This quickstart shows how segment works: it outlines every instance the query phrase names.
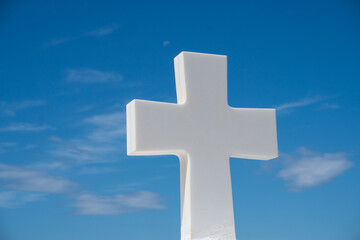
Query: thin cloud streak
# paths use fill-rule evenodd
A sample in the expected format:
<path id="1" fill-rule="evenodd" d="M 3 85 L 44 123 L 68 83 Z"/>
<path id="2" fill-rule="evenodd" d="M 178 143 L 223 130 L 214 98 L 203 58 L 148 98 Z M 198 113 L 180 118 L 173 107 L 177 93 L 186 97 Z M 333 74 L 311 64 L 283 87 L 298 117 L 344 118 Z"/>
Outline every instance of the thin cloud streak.
<path id="1" fill-rule="evenodd" d="M 54 160 L 60 164 L 57 165 L 64 167 L 69 167 L 79 165 L 84 165 L 94 163 L 109 163 L 118 160 L 119 153 L 124 151 L 125 147 L 121 147 L 126 133 L 125 122 L 125 113 L 117 111 L 111 113 L 94 115 L 81 121 L 81 125 L 87 128 L 87 134 L 74 139 L 65 140 L 57 136 L 50 136 L 49 140 L 53 142 L 55 146 L 48 152 L 57 160 Z"/>
<path id="2" fill-rule="evenodd" d="M 275 107 L 277 111 L 291 110 L 292 109 L 306 106 L 311 105 L 317 103 L 326 99 L 326 98 L 318 96 L 313 96 L 315 97 L 309 97 L 293 102 L 286 103 Z"/>
<path id="3" fill-rule="evenodd" d="M 68 37 L 55 38 L 45 43 L 45 47 L 51 47 L 55 46 L 68 42 L 84 38 L 91 37 L 95 37 L 99 38 L 104 36 L 109 35 L 113 33 L 119 29 L 119 25 L 117 24 L 112 24 L 110 25 L 104 26 L 99 28 L 76 36 Z"/>
<path id="4" fill-rule="evenodd" d="M 346 154 L 341 152 L 333 153 L 319 153 L 313 152 L 303 147 L 298 149 L 297 154 L 292 156 L 290 155 L 282 155 L 281 157 L 283 161 L 284 168 L 279 172 L 277 176 L 285 180 L 292 191 L 300 191 L 305 188 L 315 187 L 328 182 L 340 175 L 353 166 L 352 162 L 348 160 Z"/>
<path id="5" fill-rule="evenodd" d="M 23 150 L 31 150 L 37 147 L 37 145 L 33 144 L 28 144 L 24 146 Z"/>
<path id="6" fill-rule="evenodd" d="M 18 191 L 32 192 L 45 193 L 65 193 L 70 191 L 77 187 L 78 185 L 66 179 L 58 177 L 54 177 L 50 176 L 43 172 L 16 166 L 3 164 L 0 164 L 0 186 L 6 189 Z"/>
<path id="7" fill-rule="evenodd" d="M 0 102 L 0 113 L 1 111 L 3 115 L 10 116 L 15 116 L 17 112 L 17 111 L 25 109 L 30 108 L 41 106 L 45 104 L 45 102 L 44 101 L 36 100 L 25 100 L 25 101 L 14 103 Z"/>
<path id="8" fill-rule="evenodd" d="M 111 25 L 102 27 L 86 33 L 82 36 L 91 36 L 100 37 L 105 36 L 111 34 L 117 30 L 118 30 L 119 26 L 118 24 L 113 24 Z"/>
<path id="9" fill-rule="evenodd" d="M 15 208 L 19 207 L 28 203 L 40 201 L 45 200 L 45 198 L 46 194 L 32 193 L 23 192 L 15 191 L 2 191 L 4 192 L 0 192 L 0 207 L 5 208 Z"/>
<path id="10" fill-rule="evenodd" d="M 141 191 L 125 195 L 119 194 L 112 197 L 110 196 L 105 196 L 97 195 L 90 193 L 84 193 L 74 196 L 74 202 L 70 205 L 76 208 L 74 214 L 79 215 L 120 215 L 126 213 L 141 211 L 151 209 L 165 209 L 166 207 L 161 204 L 161 198 L 158 194 L 151 192 Z"/>
<path id="11" fill-rule="evenodd" d="M 70 69 L 66 70 L 66 78 L 65 76 L 66 81 L 70 82 L 85 83 L 94 83 L 113 82 L 118 82 L 122 80 L 123 79 L 121 75 L 117 73 L 101 71 L 87 68 L 82 68 L 84 69 Z"/>
<path id="12" fill-rule="evenodd" d="M 50 151 L 50 154 L 67 166 L 78 165 L 94 163 L 99 163 L 99 162 L 103 163 L 111 161 L 106 158 L 107 154 L 119 151 L 118 147 L 112 146 L 95 144 L 87 142 L 82 142 L 79 140 L 76 141 L 74 140 L 70 142 L 65 141 L 58 145 L 54 149 Z"/>
<path id="13" fill-rule="evenodd" d="M 135 192 L 128 194 L 118 194 L 114 196 L 105 196 L 99 195 L 89 192 L 82 192 L 79 185 L 65 178 L 49 176 L 46 172 L 37 170 L 33 168 L 27 168 L 4 164 L 0 164 L 0 187 L 7 190 L 0 191 L 0 207 L 7 208 L 15 208 L 31 202 L 35 202 L 45 200 L 45 197 L 50 194 L 64 194 L 72 200 L 71 206 L 75 208 L 74 214 L 79 215 L 115 215 L 152 209 L 165 209 L 166 207 L 161 203 L 162 197 L 154 192 L 142 191 Z M 95 172 L 90 171 L 89 174 L 97 174 L 97 168 Z"/>
<path id="14" fill-rule="evenodd" d="M 8 151 L 12 149 L 17 146 L 17 143 L 15 142 L 0 142 L 0 153 L 3 153 Z"/>
<path id="15" fill-rule="evenodd" d="M 339 109 L 340 107 L 340 105 L 332 103 L 333 104 L 329 103 L 323 103 L 323 105 L 322 103 L 318 109 L 320 110 L 333 109 Z"/>
<path id="16" fill-rule="evenodd" d="M 38 125 L 27 123 L 13 123 L 9 125 L 1 128 L 0 127 L 0 132 L 35 132 L 47 130 L 54 130 L 55 128 L 48 125 Z"/>
<path id="17" fill-rule="evenodd" d="M 96 142 L 109 142 L 120 139 L 125 136 L 126 132 L 125 122 L 126 122 L 125 112 L 113 112 L 113 113 L 97 115 L 91 117 L 84 120 L 85 123 L 90 124 L 95 128 L 88 136 L 89 139 Z"/>
<path id="18" fill-rule="evenodd" d="M 121 170 L 111 167 L 86 167 L 82 169 L 79 172 L 80 175 L 97 175 L 101 174 L 110 173 L 118 172 Z"/>
<path id="19" fill-rule="evenodd" d="M 135 190 L 140 188 L 138 187 L 143 187 L 141 186 L 152 184 L 152 182 L 162 180 L 166 177 L 163 176 L 159 176 L 155 177 L 149 178 L 139 181 L 135 182 L 130 182 L 123 184 L 117 184 L 109 187 L 104 191 L 109 192 L 121 192 L 128 191 L 128 192 L 137 191 Z"/>

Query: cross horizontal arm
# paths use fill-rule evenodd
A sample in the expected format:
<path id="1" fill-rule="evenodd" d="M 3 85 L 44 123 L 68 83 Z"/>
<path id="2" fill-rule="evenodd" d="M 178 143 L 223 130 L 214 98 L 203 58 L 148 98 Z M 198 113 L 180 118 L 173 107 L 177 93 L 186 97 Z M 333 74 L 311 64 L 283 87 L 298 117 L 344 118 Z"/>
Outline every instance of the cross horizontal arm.
<path id="1" fill-rule="evenodd" d="M 168 103 L 157 102 L 138 100 L 134 100 L 127 105 L 127 134 L 128 138 L 127 145 L 127 151 L 129 155 L 152 155 L 173 154 L 177 154 L 180 150 L 178 144 L 183 139 L 178 139 L 178 135 L 180 135 L 181 119 L 181 105 Z"/>
<path id="2" fill-rule="evenodd" d="M 229 140 L 232 140 L 228 143 L 230 148 L 229 151 L 231 157 L 252 159 L 259 160 L 269 160 L 278 156 L 278 155 L 276 124 L 276 116 L 275 109 L 230 108 L 230 122 L 226 125 L 232 127 L 228 131 Z"/>

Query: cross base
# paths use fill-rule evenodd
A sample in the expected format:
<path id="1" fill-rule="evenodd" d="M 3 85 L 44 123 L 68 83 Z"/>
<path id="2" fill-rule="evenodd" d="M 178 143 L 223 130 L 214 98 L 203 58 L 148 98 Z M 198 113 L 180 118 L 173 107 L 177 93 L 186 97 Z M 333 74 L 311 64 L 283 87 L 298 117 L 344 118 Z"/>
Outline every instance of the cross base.
<path id="1" fill-rule="evenodd" d="M 181 240 L 236 240 L 235 232 L 233 222 L 227 222 L 229 223 L 219 224 L 215 226 L 206 232 L 195 234 L 191 237 L 191 233 L 184 231 L 184 228 L 182 228 L 182 236 Z"/>

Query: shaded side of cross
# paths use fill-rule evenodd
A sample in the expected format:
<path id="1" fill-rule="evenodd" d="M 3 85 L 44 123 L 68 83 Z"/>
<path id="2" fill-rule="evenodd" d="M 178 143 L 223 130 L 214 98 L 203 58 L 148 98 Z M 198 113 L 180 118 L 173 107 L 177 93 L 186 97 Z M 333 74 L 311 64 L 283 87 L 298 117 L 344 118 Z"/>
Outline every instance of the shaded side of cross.
<path id="1" fill-rule="evenodd" d="M 278 156 L 275 109 L 256 109 L 234 108 L 229 107 L 227 101 L 227 56 L 186 52 L 182 52 L 175 59 L 176 85 L 178 104 L 134 100 L 127 105 L 127 150 L 129 155 L 177 155 L 180 160 L 181 204 L 181 240 L 200 239 L 211 239 L 232 240 L 236 239 L 235 234 L 229 157 L 252 159 L 267 160 Z"/>

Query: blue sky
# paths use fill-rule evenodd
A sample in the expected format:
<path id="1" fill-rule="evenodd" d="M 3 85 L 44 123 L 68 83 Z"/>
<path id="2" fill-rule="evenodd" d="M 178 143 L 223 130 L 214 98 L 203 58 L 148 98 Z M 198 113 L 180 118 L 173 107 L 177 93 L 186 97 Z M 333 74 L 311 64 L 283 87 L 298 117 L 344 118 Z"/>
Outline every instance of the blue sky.
<path id="1" fill-rule="evenodd" d="M 126 156 L 125 106 L 132 98 L 176 103 L 173 58 L 182 51 L 189 51 L 228 55 L 228 103 L 233 107 L 277 108 L 277 121 L 280 158 L 265 162 L 231 158 L 231 167 L 237 239 L 258 240 L 340 240 L 356 240 L 360 238 L 360 169 L 358 165 L 359 156 L 360 114 L 360 5 L 358 1 L 201 1 L 150 1 L 41 1 L 14 1 L 0 2 L 0 239 L 11 240 L 117 239 L 132 240 L 154 239 L 159 240 L 180 239 L 179 160 L 173 156 L 131 157 Z"/>

